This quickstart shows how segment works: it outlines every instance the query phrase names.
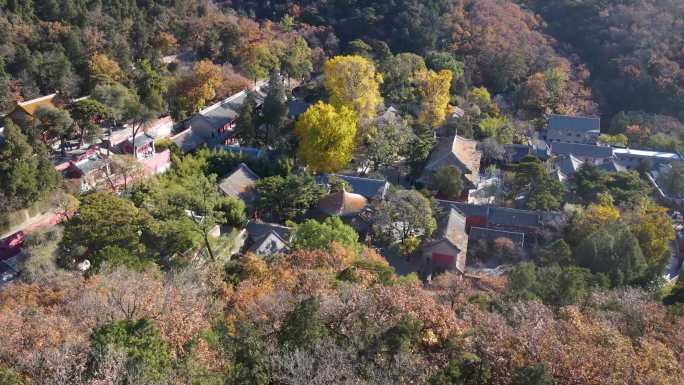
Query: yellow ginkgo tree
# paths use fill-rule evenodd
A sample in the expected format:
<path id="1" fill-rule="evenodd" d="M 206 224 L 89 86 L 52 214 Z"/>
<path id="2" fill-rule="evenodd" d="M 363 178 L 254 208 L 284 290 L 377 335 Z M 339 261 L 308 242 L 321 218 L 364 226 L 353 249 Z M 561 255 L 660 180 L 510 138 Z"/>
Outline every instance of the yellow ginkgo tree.
<path id="1" fill-rule="evenodd" d="M 421 99 L 421 109 L 419 115 L 420 120 L 432 127 L 438 127 L 444 123 L 448 109 L 450 97 L 450 90 L 452 78 L 452 71 L 444 70 L 436 72 L 430 70 L 425 72 L 421 73 L 419 79 Z"/>
<path id="2" fill-rule="evenodd" d="M 332 172 L 340 170 L 349 164 L 354 146 L 357 127 L 357 121 L 354 111 L 344 106 L 337 108 L 332 105 L 319 101 L 300 116 L 295 125 L 295 133 L 299 141 L 298 153 L 304 163 L 315 172 Z"/>
<path id="3" fill-rule="evenodd" d="M 342 107 L 347 107 L 355 112 L 360 126 L 365 127 L 370 124 L 376 116 L 378 110 L 384 103 L 379 87 L 383 80 L 382 75 L 376 72 L 376 68 L 371 60 L 360 56 L 337 56 L 327 60 L 324 66 L 325 87 L 329 95 L 329 102 L 338 109 Z"/>

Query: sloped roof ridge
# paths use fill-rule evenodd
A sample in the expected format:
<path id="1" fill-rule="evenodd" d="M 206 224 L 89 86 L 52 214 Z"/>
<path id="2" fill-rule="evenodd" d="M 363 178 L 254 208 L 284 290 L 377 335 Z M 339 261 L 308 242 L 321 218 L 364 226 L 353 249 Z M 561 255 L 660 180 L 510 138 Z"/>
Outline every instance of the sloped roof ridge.
<path id="1" fill-rule="evenodd" d="M 32 99 L 20 102 L 17 102 L 17 105 L 22 106 L 26 106 L 35 103 L 41 102 L 49 99 L 54 97 L 58 94 L 57 93 L 53 93 L 51 94 Z"/>
<path id="2" fill-rule="evenodd" d="M 242 170 L 249 174 L 252 177 L 259 180 L 260 176 L 254 172 L 250 167 L 243 162 L 241 162 L 237 167 L 231 174 L 232 175 L 237 172 L 237 171 Z"/>
<path id="3" fill-rule="evenodd" d="M 370 178 L 366 177 L 357 176 L 353 176 L 341 174 L 330 174 L 328 175 L 339 177 L 349 178 L 352 179 L 365 180 L 381 182 L 387 182 L 387 180 L 385 179 Z"/>

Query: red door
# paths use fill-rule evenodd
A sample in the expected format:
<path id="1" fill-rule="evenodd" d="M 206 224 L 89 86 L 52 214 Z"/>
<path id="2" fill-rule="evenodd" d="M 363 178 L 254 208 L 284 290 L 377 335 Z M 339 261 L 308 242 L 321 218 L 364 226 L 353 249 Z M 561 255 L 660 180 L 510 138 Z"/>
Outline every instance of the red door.
<path id="1" fill-rule="evenodd" d="M 450 255 L 438 253 L 432 253 L 432 257 L 433 265 L 436 267 L 440 267 L 444 268 L 449 269 L 453 268 L 455 265 L 455 257 Z"/>

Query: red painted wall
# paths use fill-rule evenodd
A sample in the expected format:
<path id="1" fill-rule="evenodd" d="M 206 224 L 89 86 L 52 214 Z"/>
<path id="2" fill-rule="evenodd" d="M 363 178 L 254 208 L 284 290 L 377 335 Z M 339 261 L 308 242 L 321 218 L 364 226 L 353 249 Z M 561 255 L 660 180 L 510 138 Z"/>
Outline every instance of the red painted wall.
<path id="1" fill-rule="evenodd" d="M 466 227 L 467 231 L 469 231 L 471 227 L 486 227 L 487 222 L 485 217 L 481 216 L 468 216 L 466 219 Z"/>
<path id="2" fill-rule="evenodd" d="M 441 267 L 450 269 L 454 267 L 455 263 L 455 256 L 437 253 L 432 253 L 432 259 L 433 265 L 437 267 Z"/>

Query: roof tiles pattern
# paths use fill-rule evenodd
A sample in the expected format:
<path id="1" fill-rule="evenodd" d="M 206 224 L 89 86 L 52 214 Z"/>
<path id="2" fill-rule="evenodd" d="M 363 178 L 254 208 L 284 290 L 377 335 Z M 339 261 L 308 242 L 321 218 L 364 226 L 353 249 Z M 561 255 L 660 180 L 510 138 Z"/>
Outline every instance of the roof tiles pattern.
<path id="1" fill-rule="evenodd" d="M 384 197 L 389 188 L 389 183 L 383 179 L 375 179 L 335 174 L 331 174 L 330 176 L 334 176 L 347 182 L 352 189 L 352 192 L 363 196 L 368 199 L 384 199 Z"/>
<path id="2" fill-rule="evenodd" d="M 225 178 L 219 183 L 219 188 L 224 194 L 238 198 L 243 200 L 247 203 L 252 203 L 256 197 L 256 192 L 254 188 L 260 177 L 242 162 L 235 171 Z"/>
<path id="3" fill-rule="evenodd" d="M 482 154 L 479 150 L 477 141 L 468 139 L 456 135 L 448 139 L 440 141 L 433 151 L 425 168 L 428 171 L 433 172 L 443 167 L 451 165 L 460 168 L 470 182 L 475 183 L 477 182 Z"/>
<path id="4" fill-rule="evenodd" d="M 600 118 L 596 117 L 575 116 L 559 115 L 551 115 L 549 119 L 549 130 L 556 130 L 578 132 L 587 132 L 596 130 L 600 130 Z"/>
<path id="5" fill-rule="evenodd" d="M 551 146 L 551 152 L 556 155 L 569 155 L 571 154 L 577 157 L 585 157 L 597 159 L 602 159 L 613 157 L 613 147 L 595 145 L 564 142 L 553 142 Z"/>

